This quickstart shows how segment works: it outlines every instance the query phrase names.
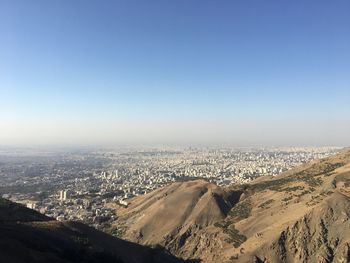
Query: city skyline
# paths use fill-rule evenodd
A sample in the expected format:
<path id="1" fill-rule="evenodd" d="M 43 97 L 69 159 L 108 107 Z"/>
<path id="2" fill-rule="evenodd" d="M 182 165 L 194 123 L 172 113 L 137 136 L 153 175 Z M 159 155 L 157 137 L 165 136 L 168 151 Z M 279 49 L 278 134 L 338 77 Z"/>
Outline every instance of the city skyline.
<path id="1" fill-rule="evenodd" d="M 73 145 L 164 144 L 253 146 L 325 145 L 348 146 L 350 141 L 350 107 L 348 101 L 350 97 L 350 30 L 349 3 L 345 1 L 297 1 L 289 2 L 269 1 L 249 3 L 242 1 L 213 3 L 209 1 L 150 1 L 107 1 L 102 4 L 96 1 L 54 2 L 1 1 L 0 6 L 0 125 L 0 145 Z"/>

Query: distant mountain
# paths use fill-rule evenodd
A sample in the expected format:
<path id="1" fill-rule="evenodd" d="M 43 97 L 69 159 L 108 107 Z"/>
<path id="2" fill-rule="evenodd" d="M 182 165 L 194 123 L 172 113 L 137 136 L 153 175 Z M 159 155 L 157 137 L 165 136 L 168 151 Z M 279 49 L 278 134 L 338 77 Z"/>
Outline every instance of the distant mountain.
<path id="1" fill-rule="evenodd" d="M 127 209 L 110 203 L 110 206 L 115 208 L 119 217 L 110 231 L 118 232 L 123 238 L 142 244 L 152 245 L 159 244 L 175 255 L 185 259 L 198 258 L 205 262 L 345 262 L 350 262 L 350 151 L 344 151 L 335 156 L 321 160 L 317 160 L 275 177 L 262 177 L 249 184 L 226 188 L 222 188 L 202 180 L 179 183 L 175 183 L 142 196 L 131 199 Z"/>
<path id="2" fill-rule="evenodd" d="M 0 262 L 12 263 L 37 262 L 44 263 L 48 262 L 52 263 L 67 262 L 93 263 L 102 262 L 124 263 L 179 262 L 184 262 L 174 257 L 159 247 L 154 249 L 119 239 L 96 230 L 83 224 L 74 222 L 59 222 L 18 204 L 0 198 Z"/>

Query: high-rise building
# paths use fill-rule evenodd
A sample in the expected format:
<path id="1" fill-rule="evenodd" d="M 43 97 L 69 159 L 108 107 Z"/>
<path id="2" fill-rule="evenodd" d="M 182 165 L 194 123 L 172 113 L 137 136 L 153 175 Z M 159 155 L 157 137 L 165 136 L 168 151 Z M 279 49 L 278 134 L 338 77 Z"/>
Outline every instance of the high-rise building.
<path id="1" fill-rule="evenodd" d="M 59 200 L 64 201 L 67 199 L 67 191 L 66 190 L 62 190 L 60 191 L 59 192 L 59 196 L 60 194 Z"/>
<path id="2" fill-rule="evenodd" d="M 36 204 L 33 202 L 28 203 L 26 204 L 27 208 L 34 209 L 36 208 Z"/>

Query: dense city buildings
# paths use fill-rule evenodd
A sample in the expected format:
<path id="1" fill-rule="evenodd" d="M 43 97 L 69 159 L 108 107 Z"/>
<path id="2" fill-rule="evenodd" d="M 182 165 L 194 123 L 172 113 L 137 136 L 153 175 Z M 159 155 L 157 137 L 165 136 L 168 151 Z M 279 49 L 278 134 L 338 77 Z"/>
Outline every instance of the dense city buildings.
<path id="1" fill-rule="evenodd" d="M 158 149 L 147 149 L 97 150 L 71 151 L 63 150 L 49 151 L 17 150 L 1 150 L 0 155 L 0 177 L 1 181 L 0 194 L 4 197 L 23 204 L 42 213 L 60 220 L 76 220 L 81 221 L 100 229 L 117 216 L 106 204 L 110 202 L 114 202 L 127 207 L 129 198 L 147 193 L 172 182 L 203 178 L 222 186 L 246 183 L 262 175 L 270 175 L 275 176 L 294 167 L 314 159 L 324 158 L 338 152 L 340 148 L 332 147 L 274 148 L 195 148 L 191 147 L 183 149 L 174 148 Z"/>

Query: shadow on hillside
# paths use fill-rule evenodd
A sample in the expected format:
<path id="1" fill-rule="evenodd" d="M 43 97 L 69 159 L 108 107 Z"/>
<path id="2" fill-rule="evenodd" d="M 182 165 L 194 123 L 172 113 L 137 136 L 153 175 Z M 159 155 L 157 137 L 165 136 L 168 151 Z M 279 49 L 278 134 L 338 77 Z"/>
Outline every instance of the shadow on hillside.
<path id="1" fill-rule="evenodd" d="M 199 259 L 189 259 L 185 260 L 177 257 L 173 255 L 164 247 L 158 244 L 159 245 L 149 246 L 148 249 L 150 249 L 151 256 L 151 260 L 150 263 L 166 262 L 173 263 L 199 263 L 203 261 Z"/>

